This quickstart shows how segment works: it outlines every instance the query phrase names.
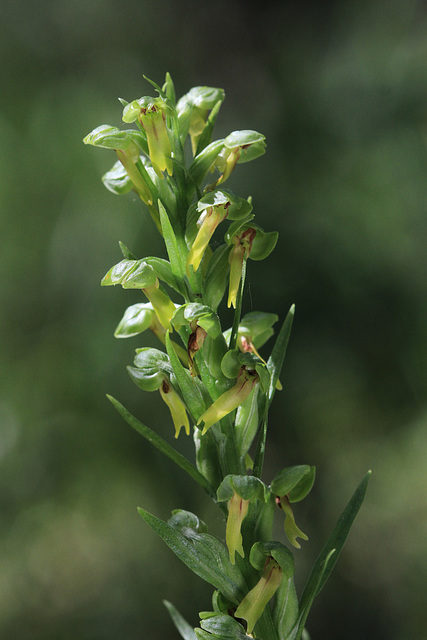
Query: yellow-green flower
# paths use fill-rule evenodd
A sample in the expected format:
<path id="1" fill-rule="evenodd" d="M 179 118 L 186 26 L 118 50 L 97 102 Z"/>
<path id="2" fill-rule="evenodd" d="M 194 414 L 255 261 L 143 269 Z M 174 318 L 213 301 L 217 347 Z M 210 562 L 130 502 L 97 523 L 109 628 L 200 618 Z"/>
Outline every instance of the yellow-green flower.
<path id="1" fill-rule="evenodd" d="M 246 228 L 241 234 L 234 236 L 232 241 L 234 245 L 229 255 L 230 272 L 229 281 L 228 308 L 231 306 L 236 307 L 236 301 L 241 279 L 244 260 L 247 260 L 250 254 L 252 247 L 252 242 L 257 232 L 252 228 Z"/>
<path id="2" fill-rule="evenodd" d="M 230 389 L 222 394 L 202 415 L 198 420 L 197 425 L 204 423 L 202 435 L 206 433 L 209 428 L 241 405 L 251 391 L 253 387 L 259 380 L 259 374 L 254 370 L 242 367 L 238 376 L 236 384 Z"/>
<path id="3" fill-rule="evenodd" d="M 235 613 L 235 617 L 246 620 L 248 633 L 252 633 L 256 623 L 261 616 L 265 608 L 269 601 L 274 595 L 280 585 L 282 578 L 282 570 L 278 562 L 272 557 L 268 557 L 264 567 L 263 574 L 259 581 L 255 586 L 245 597 L 240 604 Z"/>
<path id="4" fill-rule="evenodd" d="M 165 378 L 159 388 L 160 393 L 162 398 L 169 408 L 175 428 L 175 438 L 178 438 L 181 428 L 184 427 L 186 434 L 190 435 L 190 426 L 185 406 L 180 398 L 166 378 Z"/>
<path id="5" fill-rule="evenodd" d="M 297 540 L 297 538 L 307 541 L 308 537 L 296 524 L 295 519 L 291 505 L 288 497 L 286 495 L 279 498 L 279 503 L 280 508 L 284 511 L 285 515 L 285 520 L 284 527 L 286 535 L 290 543 L 296 548 L 301 548 L 301 546 Z"/>
<path id="6" fill-rule="evenodd" d="M 214 232 L 217 227 L 227 216 L 230 203 L 226 203 L 206 208 L 200 218 L 201 222 L 199 230 L 187 257 L 186 268 L 188 275 L 190 272 L 190 266 L 192 266 L 193 270 L 197 271 L 199 267 L 205 251 Z"/>

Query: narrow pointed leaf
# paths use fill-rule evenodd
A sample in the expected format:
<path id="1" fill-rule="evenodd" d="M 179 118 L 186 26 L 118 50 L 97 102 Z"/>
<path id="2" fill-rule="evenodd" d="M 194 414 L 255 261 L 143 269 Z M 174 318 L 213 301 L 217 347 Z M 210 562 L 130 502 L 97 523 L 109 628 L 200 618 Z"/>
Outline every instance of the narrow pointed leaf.
<path id="1" fill-rule="evenodd" d="M 368 483 L 371 475 L 371 470 L 365 476 L 357 488 L 338 520 L 333 532 L 321 551 L 314 565 L 300 601 L 300 608 L 301 614 L 307 616 L 313 600 L 321 590 L 325 584 L 339 556 L 354 520 L 363 502 L 365 496 Z"/>
<path id="2" fill-rule="evenodd" d="M 287 315 L 278 335 L 270 357 L 267 364 L 268 369 L 271 375 L 271 379 L 268 397 L 267 407 L 271 404 L 284 361 L 291 331 L 293 319 L 295 311 L 295 306 L 292 305 Z"/>
<path id="3" fill-rule="evenodd" d="M 286 640 L 299 640 L 303 637 L 305 624 L 310 610 L 315 597 L 318 592 L 319 587 L 321 583 L 329 565 L 334 564 L 333 560 L 336 551 L 335 549 L 331 549 L 327 556 L 323 560 L 319 566 L 318 571 L 313 582 L 313 588 L 304 603 L 301 598 L 300 607 L 300 611 L 298 619 L 292 630 L 287 637 Z"/>
<path id="4" fill-rule="evenodd" d="M 185 272 L 185 262 L 186 256 L 179 249 L 178 242 L 174 231 L 165 209 L 161 202 L 158 203 L 162 230 L 171 266 L 172 272 L 176 278 L 181 279 Z"/>
<path id="5" fill-rule="evenodd" d="M 106 395 L 118 412 L 128 424 L 156 447 L 160 451 L 191 476 L 211 497 L 215 497 L 215 494 L 207 481 L 192 464 L 182 454 L 177 451 L 170 445 L 159 435 L 154 431 L 142 423 L 127 410 L 121 403 L 111 396 Z"/>
<path id="6" fill-rule="evenodd" d="M 247 588 L 242 575 L 237 566 L 230 563 L 228 551 L 214 536 L 207 534 L 192 534 L 191 538 L 186 537 L 176 529 L 143 509 L 138 507 L 138 512 L 146 522 L 163 540 L 175 554 L 183 562 L 198 576 L 221 591 L 231 602 L 238 604 L 245 594 Z"/>
<path id="7" fill-rule="evenodd" d="M 185 640 L 197 640 L 195 632 L 193 627 L 188 623 L 174 606 L 173 604 L 166 600 L 163 600 L 163 603 L 168 611 L 172 620 L 181 636 Z"/>

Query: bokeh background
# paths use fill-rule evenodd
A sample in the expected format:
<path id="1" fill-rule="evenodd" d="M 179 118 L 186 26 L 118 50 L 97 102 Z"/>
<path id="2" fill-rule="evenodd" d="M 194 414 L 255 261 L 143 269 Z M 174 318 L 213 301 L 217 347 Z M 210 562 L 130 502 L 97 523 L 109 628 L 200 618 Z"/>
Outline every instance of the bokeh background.
<path id="1" fill-rule="evenodd" d="M 164 251 L 137 199 L 115 197 L 104 189 L 99 178 L 114 162 L 110 153 L 82 146 L 82 137 L 100 123 L 120 124 L 121 108 L 116 97 L 131 99 L 151 93 L 142 73 L 161 83 L 167 70 L 172 74 L 179 95 L 200 84 L 223 87 L 227 96 L 218 121 L 217 136 L 248 127 L 266 134 L 269 152 L 259 161 L 238 167 L 229 184 L 241 195 L 253 194 L 256 212 L 266 230 L 280 230 L 279 248 L 266 262 L 250 266 L 245 308 L 284 313 L 293 302 L 298 310 L 282 380 L 285 389 L 277 395 L 272 416 L 265 480 L 288 464 L 315 463 L 319 479 L 311 497 L 298 507 L 299 523 L 311 539 L 296 556 L 300 590 L 312 562 L 357 483 L 369 468 L 374 469 L 369 493 L 332 578 L 316 602 L 308 626 L 314 640 L 406 640 L 426 638 L 427 530 L 427 217 L 426 213 L 427 129 L 427 5 L 413 0 L 316 2 L 131 0 L 1 0 L 0 187 L 1 244 L 0 385 L 0 637 L 18 640 L 125 640 L 178 638 L 160 600 L 169 598 L 195 626 L 199 609 L 210 609 L 209 589 L 189 572 L 138 517 L 135 506 L 143 506 L 166 520 L 173 508 L 193 509 L 220 533 L 221 518 L 206 502 L 204 494 L 123 422 L 105 398 L 107 391 L 172 441 L 167 409 L 131 384 L 125 369 L 141 340 L 117 341 L 111 335 L 125 307 L 140 298 L 127 291 L 99 288 L 100 277 L 120 258 L 117 241 L 122 239 L 139 257 Z M 191 442 L 178 440 L 181 451 L 191 456 Z"/>

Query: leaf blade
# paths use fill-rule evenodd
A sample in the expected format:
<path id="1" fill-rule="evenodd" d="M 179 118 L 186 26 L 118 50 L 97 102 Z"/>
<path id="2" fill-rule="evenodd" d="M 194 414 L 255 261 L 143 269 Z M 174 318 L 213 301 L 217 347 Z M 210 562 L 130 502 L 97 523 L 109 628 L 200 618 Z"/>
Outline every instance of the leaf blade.
<path id="1" fill-rule="evenodd" d="M 195 535 L 191 540 L 186 537 L 176 529 L 143 509 L 138 507 L 138 513 L 145 521 L 163 540 L 181 561 L 185 564 L 198 576 L 221 591 L 223 595 L 237 605 L 245 594 L 245 588 L 244 579 L 236 565 L 231 565 L 227 549 L 215 538 L 208 534 Z"/>
<path id="2" fill-rule="evenodd" d="M 164 604 L 176 628 L 180 634 L 183 640 L 197 640 L 197 638 L 194 629 L 183 617 L 173 604 L 167 600 L 163 600 L 163 604 Z"/>
<path id="3" fill-rule="evenodd" d="M 107 397 L 118 412 L 128 424 L 145 438 L 167 457 L 174 462 L 197 482 L 211 497 L 215 497 L 215 493 L 208 482 L 200 472 L 194 467 L 190 461 L 177 451 L 170 445 L 159 435 L 154 431 L 142 423 L 134 416 L 117 400 L 108 394 Z"/>
<path id="4" fill-rule="evenodd" d="M 276 389 L 276 385 L 279 379 L 286 353 L 292 327 L 293 320 L 295 312 L 295 305 L 292 305 L 285 319 L 278 335 L 267 365 L 267 367 L 271 375 L 271 379 L 267 402 L 267 406 L 269 407 L 272 401 Z"/>
<path id="5" fill-rule="evenodd" d="M 339 556 L 354 520 L 363 502 L 366 492 L 368 483 L 372 472 L 368 471 L 356 489 L 345 508 L 341 514 L 330 537 L 322 549 L 314 565 L 306 585 L 300 601 L 300 627 L 302 618 L 306 619 L 314 598 L 318 595 L 325 584 Z M 302 633 L 302 628 L 299 628 L 299 632 Z M 296 639 L 302 636 L 299 634 Z"/>

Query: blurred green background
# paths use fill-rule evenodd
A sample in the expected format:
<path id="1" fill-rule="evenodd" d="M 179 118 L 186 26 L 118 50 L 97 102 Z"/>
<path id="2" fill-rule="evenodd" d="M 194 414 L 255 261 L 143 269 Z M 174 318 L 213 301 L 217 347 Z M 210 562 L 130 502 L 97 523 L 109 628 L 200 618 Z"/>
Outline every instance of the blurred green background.
<path id="1" fill-rule="evenodd" d="M 299 524 L 311 539 L 297 555 L 299 587 L 345 503 L 368 468 L 374 472 L 366 502 L 330 582 L 316 602 L 308 626 L 314 640 L 405 640 L 426 638 L 427 530 L 427 218 L 426 214 L 427 126 L 427 6 L 414 0 L 316 2 L 125 0 L 1 1 L 0 188 L 1 243 L 0 388 L 0 637 L 17 640 L 125 640 L 178 638 L 160 600 L 171 599 L 195 626 L 199 609 L 210 609 L 209 589 L 189 572 L 138 517 L 135 506 L 143 506 L 166 520 L 173 508 L 195 510 L 218 533 L 222 531 L 222 519 L 187 478 L 122 422 L 104 396 L 108 391 L 172 442 L 168 413 L 154 394 L 144 394 L 131 383 L 125 370 L 140 340 L 116 341 L 112 334 L 125 306 L 139 300 L 138 294 L 99 287 L 100 278 L 120 257 L 117 241 L 122 239 L 139 257 L 164 252 L 148 218 L 134 197 L 117 198 L 104 189 L 99 178 L 113 163 L 112 154 L 83 146 L 81 138 L 100 123 L 120 124 L 119 96 L 129 100 L 151 92 L 141 73 L 161 83 L 167 70 L 172 74 L 179 96 L 196 84 L 224 87 L 227 97 L 218 122 L 217 137 L 236 129 L 253 128 L 267 135 L 268 155 L 235 171 L 229 186 L 242 195 L 252 194 L 258 219 L 266 230 L 280 230 L 278 249 L 265 263 L 250 264 L 245 308 L 284 313 L 293 302 L 298 308 L 282 381 L 285 389 L 276 396 L 271 423 L 265 481 L 286 464 L 315 463 L 319 476 L 313 495 L 298 508 Z M 191 456 L 191 441 L 179 439 L 180 450 Z"/>

